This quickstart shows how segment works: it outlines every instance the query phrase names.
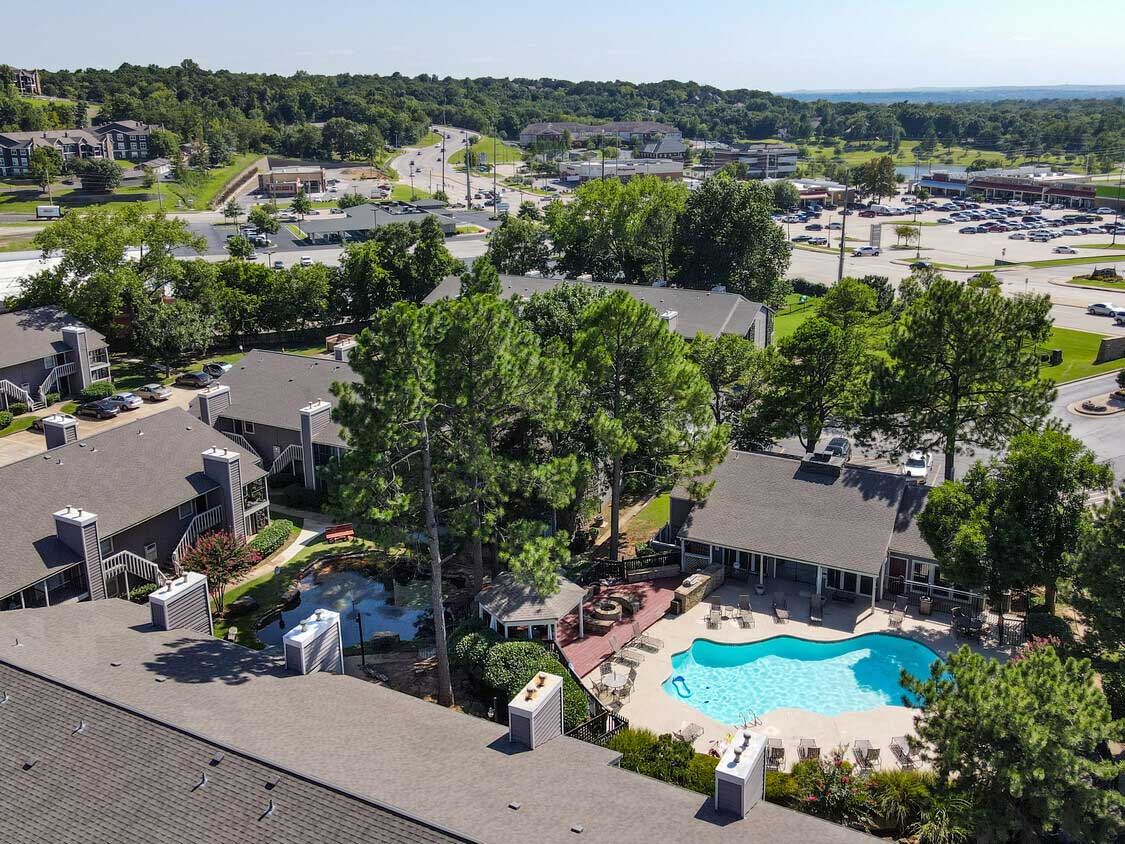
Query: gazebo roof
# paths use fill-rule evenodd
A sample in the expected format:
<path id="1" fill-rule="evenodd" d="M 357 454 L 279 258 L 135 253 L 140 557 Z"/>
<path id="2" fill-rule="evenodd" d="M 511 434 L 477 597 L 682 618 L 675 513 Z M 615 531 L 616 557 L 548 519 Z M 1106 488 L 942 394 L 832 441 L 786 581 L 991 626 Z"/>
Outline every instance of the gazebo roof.
<path id="1" fill-rule="evenodd" d="M 547 597 L 540 597 L 533 587 L 516 582 L 510 572 L 504 572 L 478 594 L 478 598 L 481 606 L 501 623 L 544 623 L 556 621 L 573 611 L 584 599 L 586 589 L 562 577 L 558 579 L 559 590 Z"/>

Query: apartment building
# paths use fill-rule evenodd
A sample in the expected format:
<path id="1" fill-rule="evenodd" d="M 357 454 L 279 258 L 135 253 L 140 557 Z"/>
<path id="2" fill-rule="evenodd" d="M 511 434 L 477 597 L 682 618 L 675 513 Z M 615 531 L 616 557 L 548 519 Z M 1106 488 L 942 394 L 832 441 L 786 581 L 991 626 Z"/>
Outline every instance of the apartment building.
<path id="1" fill-rule="evenodd" d="M 103 336 L 63 311 L 47 306 L 0 314 L 0 407 L 5 408 L 16 402 L 25 404 L 33 410 L 44 406 L 48 394 L 72 395 L 97 381 L 111 380 L 109 349 Z"/>
<path id="2" fill-rule="evenodd" d="M 137 161 L 150 159 L 149 142 L 151 132 L 158 127 L 132 120 L 120 120 L 90 128 L 0 133 L 0 176 L 26 177 L 30 174 L 30 153 L 37 147 L 44 146 L 56 149 L 65 161 L 102 158 Z"/>

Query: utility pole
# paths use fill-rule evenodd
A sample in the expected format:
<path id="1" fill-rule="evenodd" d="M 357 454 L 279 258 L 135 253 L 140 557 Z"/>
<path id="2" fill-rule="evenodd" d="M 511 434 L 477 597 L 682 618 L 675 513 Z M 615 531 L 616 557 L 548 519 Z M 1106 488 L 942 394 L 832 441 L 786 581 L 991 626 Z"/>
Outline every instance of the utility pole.
<path id="1" fill-rule="evenodd" d="M 471 208 L 472 202 L 471 179 L 471 145 L 468 133 L 466 133 L 464 141 L 465 149 L 466 197 L 466 209 Z"/>
<path id="2" fill-rule="evenodd" d="M 848 214 L 849 196 L 849 186 L 847 178 L 844 187 L 844 207 L 842 217 L 839 252 L 837 283 L 842 280 L 844 271 L 846 223 Z"/>
<path id="3" fill-rule="evenodd" d="M 441 133 L 442 138 L 441 145 L 441 163 L 442 167 L 441 180 L 441 190 L 448 195 L 445 172 L 446 164 L 446 134 L 444 124 Z M 444 123 L 444 105 L 443 107 L 443 125 Z"/>
<path id="4" fill-rule="evenodd" d="M 497 191 L 497 147 L 496 128 L 493 126 L 493 157 L 492 161 L 493 179 L 493 206 L 494 216 L 498 216 L 498 211 L 499 199 Z"/>
<path id="5" fill-rule="evenodd" d="M 1125 176 L 1125 161 L 1122 161 L 1119 173 L 1118 187 L 1116 199 L 1117 203 L 1115 207 L 1114 224 L 1111 241 L 1111 245 L 1116 245 L 1117 230 L 1119 226 L 1121 205 L 1125 198 L 1122 194 L 1122 177 Z"/>

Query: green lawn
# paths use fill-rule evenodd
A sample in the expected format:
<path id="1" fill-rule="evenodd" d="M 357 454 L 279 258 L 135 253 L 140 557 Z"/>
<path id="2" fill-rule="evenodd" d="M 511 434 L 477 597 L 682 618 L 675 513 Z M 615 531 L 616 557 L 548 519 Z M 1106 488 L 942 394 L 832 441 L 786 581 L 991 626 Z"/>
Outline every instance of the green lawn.
<path id="1" fill-rule="evenodd" d="M 1121 242 L 1117 243 L 1083 244 L 1077 248 L 1087 249 L 1120 250 L 1125 250 L 1125 239 Z"/>
<path id="2" fill-rule="evenodd" d="M 413 199 L 428 199 L 432 197 L 428 192 L 417 187 L 412 190 L 410 184 L 394 184 L 387 201 L 410 201 Z"/>
<path id="3" fill-rule="evenodd" d="M 138 360 L 116 357 L 111 358 L 113 382 L 118 390 L 133 390 L 145 384 L 157 382 L 170 385 L 179 372 L 197 370 L 204 363 L 212 361 L 223 361 L 234 364 L 246 354 L 240 351 L 232 352 L 212 352 L 173 370 L 170 376 L 165 376 L 162 368 L 156 368 Z"/>
<path id="4" fill-rule="evenodd" d="M 1055 367 L 1041 367 L 1041 373 L 1059 383 L 1120 369 L 1125 365 L 1125 361 L 1117 360 L 1095 365 L 1094 363 L 1102 336 L 1093 333 L 1061 328 L 1053 328 L 1048 343 L 1048 349 L 1061 349 L 1063 353 L 1063 363 Z"/>
<path id="5" fill-rule="evenodd" d="M 171 201 L 165 200 L 166 207 L 172 207 L 178 199 L 189 207 L 199 210 L 206 210 L 226 185 L 230 181 L 261 156 L 257 153 L 244 153 L 235 156 L 229 165 L 211 170 L 207 170 L 200 186 L 194 190 L 189 190 L 177 182 L 163 183 L 163 187 L 172 197 Z"/>
<path id="6" fill-rule="evenodd" d="M 7 427 L 0 429 L 0 438 L 4 437 L 17 432 L 27 430 L 36 419 L 36 415 L 31 413 L 27 413 L 13 419 L 13 421 Z"/>
<path id="7" fill-rule="evenodd" d="M 1125 280 L 1092 279 L 1080 276 L 1072 279 L 1067 282 L 1068 284 L 1078 286 L 1094 288 L 1103 288 L 1121 290 L 1125 290 Z"/>
<path id="8" fill-rule="evenodd" d="M 623 530 L 629 542 L 635 544 L 649 541 L 670 519 L 670 493 L 664 493 L 657 496 L 635 515 L 624 525 Z"/>
<path id="9" fill-rule="evenodd" d="M 479 136 L 470 148 L 475 152 L 486 156 L 486 163 L 493 164 L 517 163 L 522 161 L 522 153 L 518 148 L 510 146 L 499 140 L 489 137 Z M 463 146 L 449 156 L 449 164 L 454 165 L 465 164 L 465 151 Z M 492 146 L 495 140 L 495 154 Z"/>
<path id="10" fill-rule="evenodd" d="M 1003 267 L 1023 267 L 1045 268 L 1086 264 L 1108 263 L 1113 264 L 1123 260 L 1122 256 L 1110 254 L 1106 255 L 1083 256 L 1079 255 L 1070 257 L 1006 263 Z M 939 262 L 934 262 L 935 267 L 946 269 L 981 271 L 994 271 L 999 268 L 996 264 L 968 265 L 958 265 Z"/>
<path id="11" fill-rule="evenodd" d="M 1114 197 L 1118 198 L 1125 197 L 1125 186 L 1121 187 L 1114 185 L 1098 185 L 1096 189 L 1096 195 L 1100 197 Z"/>
<path id="12" fill-rule="evenodd" d="M 781 340 L 794 333 L 803 322 L 815 314 L 818 297 L 808 297 L 802 305 L 800 301 L 802 297 L 796 293 L 787 297 L 785 307 L 776 314 L 774 319 L 773 344 L 777 344 Z"/>
<path id="13" fill-rule="evenodd" d="M 418 148 L 437 145 L 436 144 L 441 144 L 442 138 L 441 134 L 430 130 L 426 135 L 416 142 L 412 144 L 408 144 L 407 147 L 412 148 Z"/>
<path id="14" fill-rule="evenodd" d="M 33 237 L 14 237 L 12 238 L 0 238 L 0 252 L 29 251 L 37 251 L 34 242 Z"/>

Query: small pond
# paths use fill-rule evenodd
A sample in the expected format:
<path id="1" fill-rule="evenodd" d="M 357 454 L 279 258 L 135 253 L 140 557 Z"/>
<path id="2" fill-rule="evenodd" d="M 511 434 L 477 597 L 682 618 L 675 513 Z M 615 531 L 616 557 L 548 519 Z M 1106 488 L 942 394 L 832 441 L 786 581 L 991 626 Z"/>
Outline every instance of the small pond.
<path id="1" fill-rule="evenodd" d="M 369 640 L 377 632 L 395 632 L 404 642 L 415 638 L 415 624 L 428 606 L 429 584 L 424 581 L 407 584 L 393 583 L 393 593 L 388 591 L 383 581 L 371 578 L 356 570 L 342 569 L 321 573 L 311 572 L 298 582 L 301 602 L 257 631 L 257 638 L 266 645 L 280 645 L 285 633 L 319 608 L 332 610 L 341 613 L 343 643 L 345 647 L 359 643 L 361 634 L 354 615 L 357 610 L 362 616 L 363 635 Z"/>

